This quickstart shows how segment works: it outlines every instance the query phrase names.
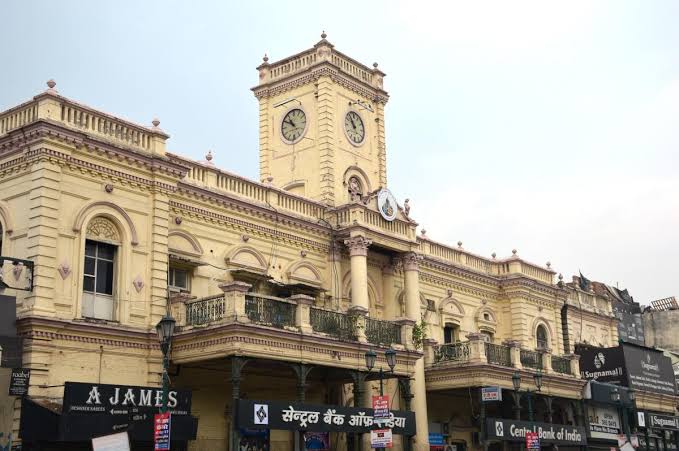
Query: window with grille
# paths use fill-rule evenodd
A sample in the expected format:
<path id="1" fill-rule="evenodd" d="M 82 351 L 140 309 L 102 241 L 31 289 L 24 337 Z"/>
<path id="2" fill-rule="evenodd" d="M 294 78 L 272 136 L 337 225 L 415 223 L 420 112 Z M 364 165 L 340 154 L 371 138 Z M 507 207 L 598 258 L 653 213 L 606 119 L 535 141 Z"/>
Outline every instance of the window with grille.
<path id="1" fill-rule="evenodd" d="M 168 283 L 170 287 L 178 290 L 187 292 L 190 291 L 190 274 L 188 270 L 174 267 L 170 267 L 168 277 Z"/>

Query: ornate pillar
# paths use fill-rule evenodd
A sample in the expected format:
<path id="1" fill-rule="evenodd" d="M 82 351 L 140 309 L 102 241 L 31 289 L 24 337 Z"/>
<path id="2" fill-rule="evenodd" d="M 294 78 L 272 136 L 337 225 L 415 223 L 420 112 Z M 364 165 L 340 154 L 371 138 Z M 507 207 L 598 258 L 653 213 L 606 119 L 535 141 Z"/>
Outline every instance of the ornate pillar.
<path id="1" fill-rule="evenodd" d="M 429 451 L 428 436 L 428 417 L 424 365 L 424 358 L 421 358 L 416 361 L 414 369 L 414 378 L 412 382 L 413 388 L 412 393 L 414 396 L 412 404 L 416 417 L 416 422 L 417 434 L 414 439 L 414 450 L 419 451 Z M 406 317 L 412 321 L 421 322 L 419 287 L 419 262 L 422 257 L 414 253 L 408 253 L 403 256 L 403 267 L 405 274 L 405 293 Z"/>
<path id="2" fill-rule="evenodd" d="M 368 313 L 369 309 L 368 284 L 367 277 L 367 258 L 368 248 L 373 241 L 362 236 L 356 236 L 344 241 L 345 245 L 349 246 L 350 252 L 351 288 L 351 304 L 350 313 L 357 316 L 357 326 L 355 332 L 357 340 L 363 342 L 368 342 L 365 333 L 365 317 Z"/>
<path id="3" fill-rule="evenodd" d="M 230 451 L 238 451 L 240 439 L 239 430 L 236 423 L 237 411 L 237 405 L 240 398 L 240 386 L 243 367 L 247 364 L 248 360 L 242 357 L 237 356 L 231 358 L 231 378 L 232 388 L 231 411 L 231 441 Z"/>
<path id="4" fill-rule="evenodd" d="M 391 265 L 387 265 L 382 268 L 382 286 L 384 310 L 384 319 L 392 320 L 393 319 L 401 316 L 400 306 L 398 304 L 396 297 L 395 288 L 394 267 Z"/>

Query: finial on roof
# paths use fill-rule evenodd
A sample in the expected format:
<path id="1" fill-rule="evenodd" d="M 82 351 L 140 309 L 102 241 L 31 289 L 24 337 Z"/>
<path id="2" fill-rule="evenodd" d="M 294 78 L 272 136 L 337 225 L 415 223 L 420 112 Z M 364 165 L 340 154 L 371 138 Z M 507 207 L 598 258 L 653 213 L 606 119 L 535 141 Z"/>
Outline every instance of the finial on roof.
<path id="1" fill-rule="evenodd" d="M 462 247 L 463 242 L 462 241 L 458 241 L 457 244 L 459 248 L 463 248 Z"/>
<path id="2" fill-rule="evenodd" d="M 426 235 L 426 231 L 425 229 L 421 229 L 421 235 L 424 236 Z"/>
<path id="3" fill-rule="evenodd" d="M 159 126 L 160 122 L 158 118 L 154 118 L 152 121 L 153 126 L 157 128 Z"/>
<path id="4" fill-rule="evenodd" d="M 560 272 L 558 275 L 558 278 L 560 281 L 563 280 L 563 276 Z"/>
<path id="5" fill-rule="evenodd" d="M 46 84 L 48 87 L 49 88 L 45 91 L 48 93 L 53 94 L 57 94 L 58 91 L 53 88 L 56 86 L 56 82 L 52 79 L 49 79 L 46 83 Z"/>
<path id="6" fill-rule="evenodd" d="M 263 57 L 263 62 L 266 63 L 268 62 L 269 58 L 267 54 L 265 53 Z"/>
<path id="7" fill-rule="evenodd" d="M 208 152 L 205 156 L 205 158 L 209 163 L 213 159 L 213 155 L 211 150 L 208 150 Z"/>
<path id="8" fill-rule="evenodd" d="M 326 35 L 325 31 L 322 31 L 321 38 L 324 39 L 327 37 L 327 33 Z"/>
<path id="9" fill-rule="evenodd" d="M 376 62 L 375 63 L 374 61 L 373 66 L 376 70 L 378 67 L 378 63 Z"/>
<path id="10" fill-rule="evenodd" d="M 547 268 L 551 268 L 551 262 L 547 261 L 549 262 L 546 262 L 546 264 Z"/>
<path id="11" fill-rule="evenodd" d="M 497 254 L 494 252 L 491 254 L 491 256 L 494 260 L 495 259 Z"/>
<path id="12" fill-rule="evenodd" d="M 518 250 L 514 249 L 512 251 L 513 256 L 516 256 L 517 255 L 517 251 Z"/>
<path id="13" fill-rule="evenodd" d="M 272 176 L 270 176 L 266 178 L 266 182 L 269 184 L 273 184 L 272 183 L 274 179 Z"/>

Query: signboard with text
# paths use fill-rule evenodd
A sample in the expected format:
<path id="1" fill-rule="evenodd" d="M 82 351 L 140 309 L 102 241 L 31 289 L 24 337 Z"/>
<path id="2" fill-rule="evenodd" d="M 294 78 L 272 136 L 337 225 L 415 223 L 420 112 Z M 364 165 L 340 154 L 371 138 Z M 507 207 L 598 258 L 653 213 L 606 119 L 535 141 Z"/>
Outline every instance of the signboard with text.
<path id="1" fill-rule="evenodd" d="M 127 432 L 122 432 L 95 438 L 92 439 L 92 447 L 93 451 L 130 451 L 129 437 Z"/>
<path id="2" fill-rule="evenodd" d="M 159 413 L 154 415 L 154 451 L 170 451 L 171 420 L 171 415 L 170 411 L 165 413 Z"/>
<path id="3" fill-rule="evenodd" d="M 587 408 L 590 436 L 593 438 L 608 440 L 616 440 L 618 435 L 622 432 L 621 423 L 618 411 L 615 407 L 609 406 L 599 406 L 589 405 Z"/>
<path id="4" fill-rule="evenodd" d="M 561 445 L 568 446 L 583 446 L 587 444 L 585 427 L 524 421 L 490 418 L 486 418 L 486 432 L 489 440 L 520 442 L 525 442 L 527 433 L 536 433 L 540 443 Z"/>
<path id="5" fill-rule="evenodd" d="M 391 448 L 393 444 L 392 439 L 392 433 L 391 429 L 379 429 L 370 431 L 371 443 L 371 448 Z"/>
<path id="6" fill-rule="evenodd" d="M 525 438 L 526 440 L 526 449 L 531 450 L 539 450 L 540 448 L 540 441 L 539 436 L 537 432 L 526 432 Z"/>
<path id="7" fill-rule="evenodd" d="M 28 394 L 30 379 L 31 370 L 26 368 L 12 368 L 11 373 L 10 382 L 8 392 L 9 396 L 24 396 Z"/>
<path id="8" fill-rule="evenodd" d="M 380 421 L 379 426 L 374 418 L 373 409 L 338 406 L 334 405 L 317 405 L 292 402 L 272 401 L 258 401 L 240 398 L 237 402 L 237 427 L 242 428 L 292 430 L 331 432 L 349 432 L 366 433 L 373 429 L 384 428 L 391 429 L 395 434 L 416 435 L 415 418 L 414 412 L 390 410 L 388 419 Z"/>
<path id="9" fill-rule="evenodd" d="M 497 386 L 492 386 L 490 387 L 482 387 L 481 391 L 482 397 L 482 402 L 502 401 L 502 391 L 501 387 Z"/>
<path id="10" fill-rule="evenodd" d="M 372 399 L 373 417 L 375 422 L 380 422 L 389 418 L 389 398 L 386 394 L 382 396 L 373 396 Z"/>

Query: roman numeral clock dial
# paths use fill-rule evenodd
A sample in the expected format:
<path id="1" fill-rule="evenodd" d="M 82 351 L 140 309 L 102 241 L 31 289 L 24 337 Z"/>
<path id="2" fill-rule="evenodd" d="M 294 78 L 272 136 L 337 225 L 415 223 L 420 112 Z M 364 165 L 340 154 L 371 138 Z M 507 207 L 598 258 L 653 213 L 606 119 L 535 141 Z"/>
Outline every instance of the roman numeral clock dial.
<path id="1" fill-rule="evenodd" d="M 303 137 L 307 127 L 307 121 L 306 114 L 300 109 L 296 108 L 287 112 L 281 123 L 281 134 L 284 141 L 289 144 L 293 144 L 301 140 Z"/>
<path id="2" fill-rule="evenodd" d="M 356 146 L 362 144 L 365 138 L 365 129 L 364 124 L 359 114 L 353 111 L 349 111 L 345 117 L 345 132 L 348 138 L 351 143 Z"/>

